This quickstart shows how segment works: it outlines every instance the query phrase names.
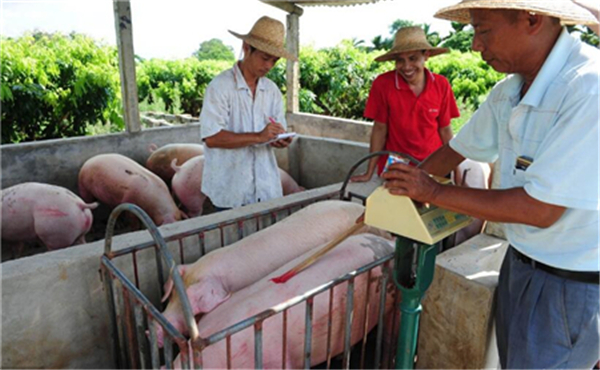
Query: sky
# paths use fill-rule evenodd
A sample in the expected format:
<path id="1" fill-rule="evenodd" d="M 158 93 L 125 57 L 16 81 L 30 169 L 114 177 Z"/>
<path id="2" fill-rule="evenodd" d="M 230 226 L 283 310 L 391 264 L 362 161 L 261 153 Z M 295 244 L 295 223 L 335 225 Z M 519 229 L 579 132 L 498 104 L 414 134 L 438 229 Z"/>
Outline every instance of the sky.
<path id="1" fill-rule="evenodd" d="M 228 30 L 244 34 L 248 32 L 256 20 L 265 14 L 285 23 L 286 12 L 257 0 L 131 0 L 131 10 L 133 25 L 134 53 L 144 58 L 179 59 L 191 56 L 203 41 L 217 38 L 233 48 L 237 56 L 241 48 L 241 41 L 230 34 Z M 300 18 L 300 44 L 319 48 L 337 45 L 341 40 L 356 38 L 370 44 L 370 40 L 379 35 L 389 37 L 389 26 L 397 19 L 411 20 L 416 23 L 428 23 L 443 36 L 450 32 L 450 22 L 433 18 L 433 14 L 442 7 L 456 4 L 460 0 L 383 0 L 374 4 L 340 7 L 304 7 L 304 13 Z M 17 37 L 28 31 L 60 32 L 67 34 L 73 31 L 86 34 L 109 45 L 115 45 L 116 41 L 112 0 L 0 0 L 0 32 L 3 36 Z"/>

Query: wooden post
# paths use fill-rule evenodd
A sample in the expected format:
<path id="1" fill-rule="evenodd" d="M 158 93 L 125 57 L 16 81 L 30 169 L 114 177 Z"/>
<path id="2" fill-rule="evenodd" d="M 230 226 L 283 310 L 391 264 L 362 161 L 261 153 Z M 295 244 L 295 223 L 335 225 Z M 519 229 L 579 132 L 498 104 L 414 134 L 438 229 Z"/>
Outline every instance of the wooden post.
<path id="1" fill-rule="evenodd" d="M 300 86 L 299 79 L 299 65 L 298 61 L 287 60 L 286 74 L 287 92 L 287 104 L 286 113 L 299 113 L 299 90 Z M 299 18 L 301 13 L 293 12 L 287 15 L 287 23 L 286 42 L 288 51 L 297 57 L 299 56 Z"/>
<path id="2" fill-rule="evenodd" d="M 132 133 L 141 131 L 140 119 L 138 103 L 138 97 L 136 81 L 132 25 L 130 0 L 113 0 L 115 22 L 119 60 L 119 64 L 121 83 L 121 87 L 123 106 L 123 115 L 127 131 Z"/>

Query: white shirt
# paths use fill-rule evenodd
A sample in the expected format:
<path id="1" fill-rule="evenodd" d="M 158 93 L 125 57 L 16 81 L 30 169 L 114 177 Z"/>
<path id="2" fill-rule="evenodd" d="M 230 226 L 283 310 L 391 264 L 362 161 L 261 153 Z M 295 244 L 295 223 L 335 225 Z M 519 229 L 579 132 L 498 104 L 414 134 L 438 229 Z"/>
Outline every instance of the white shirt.
<path id="1" fill-rule="evenodd" d="M 539 228 L 522 224 L 505 224 L 507 239 L 520 252 L 542 263 L 559 268 L 576 271 L 599 271 L 599 105 L 600 51 L 581 42 L 564 29 L 554 47 L 524 98 L 520 101 L 520 91 L 524 80 L 518 75 L 511 75 L 497 85 L 469 122 L 449 144 L 454 150 L 465 157 L 484 162 L 492 162 L 499 158 L 500 189 L 522 187 L 528 195 L 540 201 L 568 208 L 562 217 L 549 228 Z M 527 169 L 516 168 L 517 157 L 527 156 L 534 161 Z"/>
<path id="2" fill-rule="evenodd" d="M 235 149 L 210 148 L 205 145 L 204 153 L 205 159 L 202 182 L 202 192 L 209 197 L 215 206 L 226 208 L 233 208 L 282 196 L 282 188 L 276 160 L 271 145 L 259 144 Z M 286 127 L 282 95 L 277 86 L 267 78 L 260 78 L 257 85 L 254 100 L 252 94 L 236 62 L 233 68 L 223 72 L 214 78 L 207 87 L 204 97 L 204 102 L 200 117 L 201 135 L 203 140 L 214 135 L 223 130 L 239 133 L 260 132 L 269 122 L 269 116 Z"/>

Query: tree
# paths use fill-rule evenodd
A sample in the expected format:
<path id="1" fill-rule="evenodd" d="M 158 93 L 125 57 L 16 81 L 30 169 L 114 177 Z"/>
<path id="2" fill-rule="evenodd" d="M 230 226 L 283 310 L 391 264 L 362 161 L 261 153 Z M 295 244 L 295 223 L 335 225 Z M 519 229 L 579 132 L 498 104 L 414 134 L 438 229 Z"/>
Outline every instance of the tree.
<path id="1" fill-rule="evenodd" d="M 235 61 L 235 55 L 232 47 L 225 45 L 220 39 L 214 38 L 210 40 L 202 42 L 199 47 L 199 49 L 192 54 L 200 61 L 207 60 L 218 60 Z"/>
<path id="2" fill-rule="evenodd" d="M 568 26 L 567 28 L 570 33 L 576 32 L 580 34 L 580 39 L 584 42 L 590 45 L 598 47 L 599 43 L 599 39 L 598 35 L 593 32 L 589 27 L 577 25 L 578 26 Z"/>
<path id="3" fill-rule="evenodd" d="M 448 36 L 442 39 L 441 46 L 463 52 L 470 52 L 474 34 L 472 27 L 461 23 L 455 22 L 450 22 L 453 29 Z"/>

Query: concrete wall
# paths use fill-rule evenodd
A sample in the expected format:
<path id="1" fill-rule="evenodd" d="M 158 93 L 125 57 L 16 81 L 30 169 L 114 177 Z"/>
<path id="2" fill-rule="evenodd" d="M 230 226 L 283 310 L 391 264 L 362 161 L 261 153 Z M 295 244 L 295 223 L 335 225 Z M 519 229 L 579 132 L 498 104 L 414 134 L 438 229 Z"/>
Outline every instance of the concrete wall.
<path id="1" fill-rule="evenodd" d="M 135 134 L 123 133 L 42 141 L 29 143 L 2 145 L 2 174 L 1 187 L 6 188 L 13 185 L 25 182 L 39 182 L 62 186 L 77 192 L 77 178 L 79 170 L 86 160 L 96 155 L 106 153 L 120 153 L 143 165 L 149 156 L 148 145 L 152 143 L 160 146 L 172 143 L 200 143 L 200 126 L 195 124 L 145 129 Z M 288 123 L 291 129 L 302 135 L 333 138 L 367 143 L 371 125 L 360 122 L 306 114 L 288 114 Z M 276 150 L 276 156 L 280 167 L 291 172 L 292 176 L 297 180 L 301 177 L 305 179 L 311 178 L 309 174 L 303 174 L 301 170 L 290 167 L 290 162 L 298 166 L 299 160 L 288 160 L 289 151 L 293 157 L 294 146 L 288 150 Z M 319 158 L 328 158 L 332 152 L 322 145 L 315 145 L 310 147 L 313 156 Z M 328 180 L 316 182 L 317 186 L 338 181 L 339 175 L 332 180 L 332 176 L 327 176 Z M 300 183 L 309 188 L 315 185 Z M 323 154 L 318 153 L 322 148 Z M 305 166 L 304 170 L 311 170 Z M 363 150 L 365 154 L 369 151 Z"/>

